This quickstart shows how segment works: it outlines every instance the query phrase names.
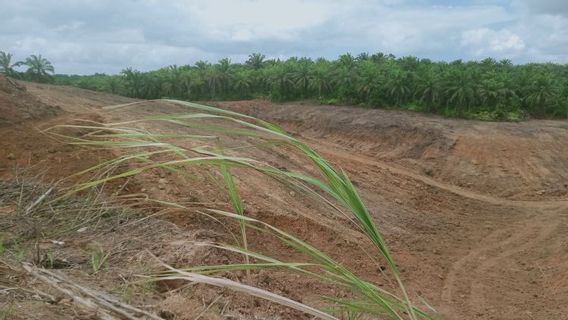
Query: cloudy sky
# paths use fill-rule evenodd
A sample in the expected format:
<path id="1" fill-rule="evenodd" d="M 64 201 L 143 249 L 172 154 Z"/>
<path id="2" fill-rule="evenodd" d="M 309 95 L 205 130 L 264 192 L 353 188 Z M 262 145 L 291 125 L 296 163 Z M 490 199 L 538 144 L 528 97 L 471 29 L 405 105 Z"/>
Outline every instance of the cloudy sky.
<path id="1" fill-rule="evenodd" d="M 52 62 L 58 73 L 87 74 L 97 72 L 115 73 L 128 66 L 142 70 L 148 70 L 172 64 L 186 64 L 201 60 L 215 61 L 226 56 L 235 62 L 244 61 L 250 52 L 261 52 L 270 57 L 302 56 L 335 58 L 342 53 L 377 52 L 393 53 L 398 56 L 409 55 L 438 60 L 497 58 L 508 58 L 517 63 L 550 61 L 568 64 L 568 0 L 344 0 L 128 0 L 0 0 L 0 50 L 13 53 L 19 60 L 30 54 L 40 53 Z"/>

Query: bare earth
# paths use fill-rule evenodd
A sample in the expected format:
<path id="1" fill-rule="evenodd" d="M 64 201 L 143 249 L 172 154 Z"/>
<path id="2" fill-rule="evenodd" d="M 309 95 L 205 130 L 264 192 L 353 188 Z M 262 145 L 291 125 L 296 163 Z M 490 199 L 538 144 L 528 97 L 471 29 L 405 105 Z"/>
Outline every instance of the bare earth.
<path id="1" fill-rule="evenodd" d="M 245 113 L 279 124 L 308 143 L 334 164 L 348 173 L 376 218 L 390 246 L 414 301 L 432 306 L 442 319 L 567 319 L 568 307 L 568 122 L 535 120 L 519 123 L 491 123 L 446 119 L 413 113 L 303 104 L 278 104 L 256 100 L 252 101 L 214 102 L 209 104 Z M 146 103 L 113 111 L 103 110 L 103 106 L 125 103 L 132 99 L 78 89 L 26 83 L 27 93 L 49 106 L 64 110 L 47 118 L 0 126 L 0 178 L 9 179 L 15 166 L 41 168 L 47 179 L 55 180 L 93 165 L 109 156 L 108 152 L 85 150 L 63 145 L 44 136 L 37 129 L 80 118 L 106 122 L 131 120 L 145 115 L 183 112 L 183 108 L 165 103 Z M 305 210 L 302 201 L 294 201 L 295 195 L 283 192 L 259 177 L 252 175 L 246 178 L 250 190 L 242 190 L 250 214 L 282 227 L 331 252 L 341 252 L 339 260 L 374 279 L 377 269 L 355 250 L 359 236 L 340 220 L 318 216 L 318 207 L 302 211 L 303 220 L 287 213 Z M 145 174 L 130 182 L 123 192 L 145 192 L 152 196 L 170 200 L 191 199 L 195 202 L 213 203 L 226 201 L 212 182 L 203 179 L 190 185 L 180 178 L 169 176 L 166 188 L 155 188 L 156 174 Z M 273 277 L 259 276 L 271 288 L 276 287 L 282 293 L 307 303 L 329 288 Z M 165 220 L 190 233 L 216 231 L 207 229 L 208 224 L 175 212 L 164 216 Z M 302 160 L 273 154 L 275 165 L 292 169 L 303 166 Z M 184 312 L 191 314 L 170 296 L 165 302 L 181 320 Z M 196 259 L 178 257 L 177 265 L 215 261 L 220 257 Z M 232 300 L 235 309 L 252 308 L 249 301 Z M 281 318 L 296 318 L 278 309 L 263 308 L 264 315 L 278 310 Z M 258 246 L 279 251 L 279 244 L 266 241 Z M 167 130 L 154 123 L 152 130 Z M 286 209 L 275 210 L 275 203 Z"/>

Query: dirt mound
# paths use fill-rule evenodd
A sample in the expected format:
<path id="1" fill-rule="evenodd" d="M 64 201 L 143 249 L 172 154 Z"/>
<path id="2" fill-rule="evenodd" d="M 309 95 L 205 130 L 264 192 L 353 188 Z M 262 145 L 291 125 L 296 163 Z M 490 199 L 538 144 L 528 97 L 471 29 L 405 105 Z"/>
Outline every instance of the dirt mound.
<path id="1" fill-rule="evenodd" d="M 411 159 L 429 158 L 447 153 L 452 147 L 456 139 L 448 132 L 447 128 L 436 123 L 435 119 L 425 122 L 414 114 L 399 112 L 395 113 L 383 110 L 356 108 L 351 107 L 317 106 L 306 104 L 285 104 L 281 105 L 259 100 L 255 101 L 217 102 L 215 105 L 251 115 L 277 123 L 283 126 L 288 130 L 304 137 L 326 140 L 347 148 L 356 150 L 367 155 L 386 160 L 392 160 L 404 158 Z"/>
<path id="2" fill-rule="evenodd" d="M 496 123 L 450 119 L 416 113 L 347 107 L 319 106 L 298 103 L 276 104 L 266 101 L 248 101 L 218 102 L 215 105 L 255 116 L 274 122 L 295 133 L 313 144 L 360 155 L 461 188 L 516 200 L 561 199 L 568 197 L 568 143 L 568 122 L 535 120 L 521 123 Z"/>
<path id="3" fill-rule="evenodd" d="M 33 95 L 28 92 L 25 86 L 12 79 L 4 76 L 0 76 L 0 127 L 21 123 L 28 120 L 37 119 L 42 119 L 54 116 L 62 113 L 61 107 L 46 105 Z"/>

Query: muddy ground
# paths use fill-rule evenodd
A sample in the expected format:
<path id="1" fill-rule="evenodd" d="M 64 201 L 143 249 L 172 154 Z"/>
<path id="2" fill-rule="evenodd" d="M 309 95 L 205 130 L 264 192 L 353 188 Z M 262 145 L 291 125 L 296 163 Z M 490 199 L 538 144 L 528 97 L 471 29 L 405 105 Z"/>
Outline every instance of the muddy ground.
<path id="1" fill-rule="evenodd" d="M 414 113 L 304 104 L 278 104 L 256 100 L 209 103 L 277 123 L 312 146 L 335 165 L 345 170 L 358 188 L 384 234 L 412 297 L 423 308 L 433 307 L 437 317 L 445 319 L 564 319 L 568 311 L 568 144 L 568 122 L 535 120 L 519 123 L 493 123 L 447 119 Z M 168 263 L 179 267 L 193 264 L 223 262 L 234 259 L 219 252 L 196 249 L 191 241 L 223 238 L 223 227 L 190 212 L 162 211 L 145 205 L 134 208 L 130 220 L 139 221 L 138 215 L 161 213 L 135 225 L 131 243 L 113 225 L 118 221 L 104 220 L 108 229 L 94 229 L 85 243 L 83 235 L 67 234 L 68 248 L 57 251 L 78 262 L 62 271 L 71 278 L 124 299 L 127 294 L 130 302 L 171 319 L 192 319 L 198 315 L 211 318 L 229 318 L 268 317 L 286 319 L 304 316 L 261 301 L 199 286 L 147 287 L 130 284 L 133 274 L 141 274 L 155 266 L 142 248 L 147 248 Z M 115 156 L 112 150 L 94 150 L 67 145 L 46 136 L 40 130 L 61 123 L 72 123 L 76 118 L 104 122 L 126 121 L 147 115 L 186 112 L 180 107 L 162 101 L 109 110 L 101 107 L 134 101 L 127 98 L 72 88 L 20 83 L 29 95 L 57 111 L 44 118 L 14 121 L 0 128 L 0 173 L 7 190 L 13 190 L 14 176 L 23 169 L 41 175 L 42 183 L 49 183 Z M 357 248 L 366 245 L 346 221 L 325 215 L 324 209 L 255 174 L 243 173 L 238 181 L 249 214 L 283 228 L 318 246 L 368 279 L 387 286 L 377 269 Z M 219 192 L 219 177 L 214 170 L 206 169 L 189 180 L 162 172 L 149 172 L 122 184 L 108 186 L 105 195 L 145 194 L 153 198 L 189 202 L 196 207 L 223 207 L 227 202 L 226 194 Z M 334 292 L 334 288 L 282 273 L 258 273 L 248 281 L 309 304 L 318 304 L 318 295 Z M 45 303 L 23 293 L 10 295 L 5 292 L 0 296 L 14 311 L 13 316 L 21 319 L 39 309 L 47 310 L 41 319 L 58 319 L 94 316 L 75 312 L 72 303 Z M 104 248 L 118 248 L 132 251 L 131 255 L 114 254 L 105 269 L 93 274 L 81 259 L 93 250 L 93 243 Z M 256 154 L 278 167 L 294 170 L 305 167 L 306 161 L 292 155 L 260 152 Z M 293 258 L 278 242 L 255 235 L 254 249 L 273 251 L 282 258 Z M 16 200 L 6 200 L 1 206 L 0 213 L 8 217 L 15 214 Z M 0 111 L 16 102 L 0 90 Z M 165 133 L 172 128 L 160 124 L 150 124 L 146 129 Z M 29 285 L 28 276 L 20 275 L 17 285 Z M 145 227 L 154 230 L 145 235 Z"/>

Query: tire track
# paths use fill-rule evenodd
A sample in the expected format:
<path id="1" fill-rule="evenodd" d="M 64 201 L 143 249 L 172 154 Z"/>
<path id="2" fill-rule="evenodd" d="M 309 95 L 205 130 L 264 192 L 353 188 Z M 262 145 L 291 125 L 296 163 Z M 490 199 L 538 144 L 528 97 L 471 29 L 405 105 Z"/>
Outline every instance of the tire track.
<path id="1" fill-rule="evenodd" d="M 568 200 L 547 200 L 541 201 L 519 200 L 512 200 L 479 193 L 453 185 L 441 182 L 426 176 L 414 173 L 406 169 L 396 167 L 369 157 L 352 153 L 324 141 L 317 140 L 310 138 L 303 138 L 312 142 L 316 150 L 324 155 L 331 155 L 337 158 L 344 159 L 349 162 L 357 162 L 382 169 L 423 183 L 436 188 L 467 198 L 480 201 L 494 205 L 521 207 L 527 208 L 559 210 L 568 208 Z"/>

